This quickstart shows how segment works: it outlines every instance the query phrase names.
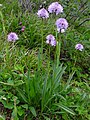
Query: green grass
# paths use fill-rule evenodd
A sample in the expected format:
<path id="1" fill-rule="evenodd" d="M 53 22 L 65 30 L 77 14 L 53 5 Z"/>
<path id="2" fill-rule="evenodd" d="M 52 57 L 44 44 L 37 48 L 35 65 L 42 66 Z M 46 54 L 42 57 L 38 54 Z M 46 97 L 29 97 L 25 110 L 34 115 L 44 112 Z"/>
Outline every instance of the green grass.
<path id="1" fill-rule="evenodd" d="M 38 7 L 42 2 L 35 2 L 36 8 L 34 7 L 31 12 L 28 12 L 28 9 L 23 12 L 17 1 L 11 1 L 1 0 L 0 3 L 4 5 L 0 9 L 0 120 L 4 120 L 8 118 L 15 120 L 24 120 L 22 119 L 31 120 L 61 120 L 59 119 L 66 120 L 90 120 L 90 89 L 89 85 L 90 81 L 90 41 L 89 34 L 90 30 L 88 26 L 89 26 L 90 22 L 87 21 L 78 27 L 83 20 L 88 18 L 88 9 L 82 13 L 81 10 L 84 10 L 85 5 L 88 6 L 88 2 L 81 8 L 78 13 L 78 8 L 81 4 L 81 2 L 77 1 L 80 4 L 74 4 L 75 1 L 70 3 L 68 7 L 67 1 L 61 1 L 64 8 L 64 13 L 58 16 L 51 15 L 48 20 L 43 21 L 38 17 L 36 13 L 38 9 Z M 55 22 L 59 17 L 66 17 L 68 21 L 69 25 L 67 31 L 63 34 L 58 34 L 56 29 Z M 49 34 L 53 34 L 58 42 L 57 46 L 53 47 L 46 44 L 46 36 Z M 16 32 L 20 38 L 15 43 L 7 42 L 7 35 L 11 32 Z M 83 44 L 84 48 L 83 52 L 75 50 L 75 45 L 78 43 Z M 24 32 L 21 32 L 22 25 L 26 27 Z M 52 1 L 47 1 L 46 5 L 46 9 L 51 2 Z M 76 15 L 76 14 L 81 16 L 76 16 L 77 20 L 74 16 L 71 20 L 72 16 Z M 71 10 L 74 6 L 77 11 Z M 22 22 L 21 27 L 18 23 Z"/>

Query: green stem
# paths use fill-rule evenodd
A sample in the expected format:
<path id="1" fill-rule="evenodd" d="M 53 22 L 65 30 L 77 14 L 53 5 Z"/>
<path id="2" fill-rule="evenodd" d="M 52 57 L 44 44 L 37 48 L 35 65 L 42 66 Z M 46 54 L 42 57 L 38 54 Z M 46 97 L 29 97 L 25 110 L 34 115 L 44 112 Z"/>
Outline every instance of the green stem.
<path id="1" fill-rule="evenodd" d="M 3 16 L 2 12 L 0 11 L 1 20 L 3 28 L 3 31 L 5 35 L 5 28 Z"/>
<path id="2" fill-rule="evenodd" d="M 41 45 L 41 50 L 42 50 L 41 52 L 42 52 L 42 55 L 43 55 L 43 23 L 42 24 L 41 34 L 42 34 L 42 45 Z M 43 21 L 42 21 L 43 22 Z M 42 57 L 43 57 L 43 56 Z"/>
<path id="3" fill-rule="evenodd" d="M 50 63 L 50 45 L 49 47 L 49 58 L 48 69 L 49 71 Z M 48 73 L 49 73 L 49 72 L 48 71 Z"/>
<path id="4" fill-rule="evenodd" d="M 60 62 L 60 56 L 61 44 L 61 38 L 59 34 L 59 40 L 57 41 L 56 52 L 56 60 L 57 68 L 59 66 Z M 57 38 L 57 31 L 56 33 L 56 40 Z"/>
<path id="5" fill-rule="evenodd" d="M 42 67 L 43 55 L 43 28 L 44 30 L 43 25 L 43 20 L 42 22 L 42 29 L 41 30 L 42 40 L 40 52 L 41 56 L 40 54 L 40 64 Z"/>

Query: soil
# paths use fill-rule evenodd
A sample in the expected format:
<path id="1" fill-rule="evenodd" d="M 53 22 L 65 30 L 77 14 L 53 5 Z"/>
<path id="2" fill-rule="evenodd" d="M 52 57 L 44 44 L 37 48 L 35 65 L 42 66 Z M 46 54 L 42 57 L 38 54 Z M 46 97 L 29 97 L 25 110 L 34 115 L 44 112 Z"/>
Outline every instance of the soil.
<path id="1" fill-rule="evenodd" d="M 0 115 L 1 115 L 5 116 L 5 120 L 11 120 L 11 116 L 12 110 L 5 108 L 4 107 L 2 103 L 0 101 Z"/>

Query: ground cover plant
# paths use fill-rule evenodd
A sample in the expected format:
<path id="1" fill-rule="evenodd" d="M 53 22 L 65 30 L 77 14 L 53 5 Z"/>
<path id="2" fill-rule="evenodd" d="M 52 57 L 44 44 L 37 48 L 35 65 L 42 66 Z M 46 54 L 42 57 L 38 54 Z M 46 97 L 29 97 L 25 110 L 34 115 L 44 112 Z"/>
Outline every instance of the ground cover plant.
<path id="1" fill-rule="evenodd" d="M 43 0 L 14 0 L 16 1 L 8 0 L 0 0 L 0 120 L 90 120 L 90 86 L 89 88 L 90 80 L 90 27 L 89 29 L 90 23 L 89 19 L 90 12 L 89 1 L 81 0 L 76 1 L 62 0 L 58 1 L 52 0 L 41 1 Z"/>

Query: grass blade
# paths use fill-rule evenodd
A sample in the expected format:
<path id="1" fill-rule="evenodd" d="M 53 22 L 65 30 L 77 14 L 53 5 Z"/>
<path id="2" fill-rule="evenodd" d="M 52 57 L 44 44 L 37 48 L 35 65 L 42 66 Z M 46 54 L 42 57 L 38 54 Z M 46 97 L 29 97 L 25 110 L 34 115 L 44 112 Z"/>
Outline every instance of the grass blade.
<path id="1" fill-rule="evenodd" d="M 62 105 L 59 103 L 53 105 L 60 107 L 58 108 L 60 108 L 73 115 L 75 115 L 74 111 L 69 108 L 66 106 Z"/>

